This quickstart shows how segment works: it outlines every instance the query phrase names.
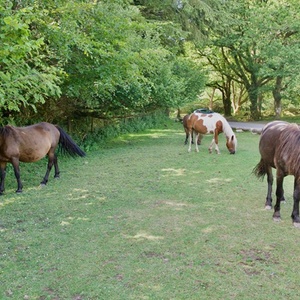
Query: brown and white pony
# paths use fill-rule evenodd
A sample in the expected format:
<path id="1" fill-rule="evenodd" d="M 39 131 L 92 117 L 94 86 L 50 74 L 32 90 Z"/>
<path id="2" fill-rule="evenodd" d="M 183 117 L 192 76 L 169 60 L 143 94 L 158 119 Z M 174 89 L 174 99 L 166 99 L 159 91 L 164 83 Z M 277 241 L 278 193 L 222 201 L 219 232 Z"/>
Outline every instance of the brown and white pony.
<path id="1" fill-rule="evenodd" d="M 209 134 L 213 134 L 213 138 L 208 150 L 211 154 L 214 144 L 216 153 L 221 154 L 218 145 L 218 136 L 222 131 L 226 137 L 226 145 L 230 153 L 231 154 L 235 154 L 237 146 L 237 140 L 235 135 L 232 129 L 226 119 L 221 115 L 217 113 L 211 113 L 207 114 L 199 113 L 192 113 L 186 121 L 187 125 L 187 129 L 189 136 L 189 146 L 188 150 L 190 153 L 191 149 L 192 138 L 193 130 L 196 134 L 196 140 L 198 140 L 199 135 Z M 199 152 L 198 145 L 196 142 L 196 151 Z"/>
<path id="2" fill-rule="evenodd" d="M 295 227 L 300 227 L 299 209 L 300 191 L 300 129 L 298 125 L 280 121 L 274 121 L 269 123 L 263 128 L 259 144 L 259 149 L 261 156 L 260 162 L 256 166 L 253 171 L 257 177 L 262 178 L 267 175 L 268 188 L 265 206 L 266 209 L 272 209 L 272 189 L 273 179 L 272 168 L 276 168 L 276 203 L 274 207 L 273 219 L 277 221 L 281 219 L 280 212 L 280 203 L 285 200 L 283 186 L 283 180 L 286 175 L 294 175 L 294 189 L 293 198 L 294 202 L 293 209 L 291 216 Z"/>

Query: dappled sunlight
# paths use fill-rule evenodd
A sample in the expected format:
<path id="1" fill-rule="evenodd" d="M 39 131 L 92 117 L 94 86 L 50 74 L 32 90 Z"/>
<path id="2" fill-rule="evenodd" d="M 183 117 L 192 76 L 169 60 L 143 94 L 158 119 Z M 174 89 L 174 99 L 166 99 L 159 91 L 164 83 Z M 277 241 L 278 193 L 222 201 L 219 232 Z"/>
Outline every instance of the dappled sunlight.
<path id="1" fill-rule="evenodd" d="M 128 235 L 124 235 L 124 237 L 128 239 L 141 240 L 146 240 L 144 239 L 152 241 L 161 240 L 165 238 L 161 236 L 156 236 L 149 234 L 145 232 L 140 232 L 142 233 L 137 233 L 136 235 L 132 236 Z"/>
<path id="2" fill-rule="evenodd" d="M 166 201 L 165 204 L 170 206 L 179 207 L 186 207 L 189 206 L 185 203 L 178 203 L 171 201 Z"/>
<path id="3" fill-rule="evenodd" d="M 232 178 L 225 178 L 227 179 L 221 178 L 214 178 L 206 180 L 208 183 L 218 183 L 216 184 L 227 182 L 231 182 L 232 180 Z"/>
<path id="4" fill-rule="evenodd" d="M 158 133 L 158 132 L 162 133 L 166 132 L 169 133 L 173 133 L 178 132 L 178 130 L 170 129 L 149 129 L 150 132 L 154 132 Z"/>
<path id="5" fill-rule="evenodd" d="M 108 198 L 102 195 L 97 195 L 97 193 L 92 193 L 88 191 L 89 190 L 75 188 L 72 192 L 67 195 L 67 200 L 74 201 L 86 201 L 85 205 L 92 205 L 96 202 L 100 202 L 102 203 L 106 201 L 107 199 Z M 73 192 L 75 191 L 76 193 Z"/>
<path id="6" fill-rule="evenodd" d="M 62 226 L 67 226 L 72 225 L 73 222 L 80 221 L 90 221 L 90 218 L 78 217 L 76 218 L 72 217 L 68 217 L 67 219 L 62 221 L 60 224 Z"/>
<path id="7" fill-rule="evenodd" d="M 137 140 L 143 138 L 151 138 L 156 139 L 167 136 L 168 135 L 171 133 L 171 134 L 175 133 L 178 134 L 180 133 L 176 130 L 170 129 L 160 129 L 162 130 L 156 129 L 150 129 L 145 132 L 137 133 L 129 133 L 125 135 L 118 138 L 118 140 L 122 141 L 123 142 L 129 142 L 129 140 Z"/>
<path id="8" fill-rule="evenodd" d="M 186 169 L 180 169 L 169 168 L 165 169 L 162 169 L 162 171 L 168 173 L 165 175 L 162 176 L 181 176 L 185 175 L 185 173 Z"/>
<path id="9" fill-rule="evenodd" d="M 161 201 L 157 201 L 156 204 L 157 205 L 161 207 L 168 207 L 169 210 L 170 206 L 172 208 L 175 210 L 184 210 L 182 209 L 192 206 L 189 204 L 181 202 L 177 202 L 169 200 L 159 200 Z"/>
<path id="10" fill-rule="evenodd" d="M 0 198 L 0 208 L 6 206 L 6 205 L 14 203 L 16 201 L 16 197 L 15 197 L 8 199 L 4 199 L 5 196 L 2 196 L 2 198 Z"/>
<path id="11" fill-rule="evenodd" d="M 126 136 L 132 138 L 147 137 L 154 138 L 158 138 L 166 136 L 166 134 L 164 133 L 154 132 L 152 133 L 141 133 L 129 134 Z"/>
<path id="12" fill-rule="evenodd" d="M 208 226 L 202 229 L 201 232 L 208 234 L 214 232 L 222 230 L 224 231 L 227 227 L 223 225 L 212 225 Z"/>

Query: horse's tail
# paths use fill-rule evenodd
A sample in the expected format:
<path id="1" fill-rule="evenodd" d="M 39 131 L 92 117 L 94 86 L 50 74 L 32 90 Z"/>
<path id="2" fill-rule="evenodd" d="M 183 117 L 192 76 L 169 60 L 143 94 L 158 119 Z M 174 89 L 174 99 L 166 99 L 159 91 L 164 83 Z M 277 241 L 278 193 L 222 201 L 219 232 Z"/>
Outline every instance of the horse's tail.
<path id="1" fill-rule="evenodd" d="M 60 148 L 63 152 L 68 154 L 72 156 L 73 157 L 78 156 L 83 157 L 87 154 L 84 151 L 79 148 L 79 147 L 72 139 L 63 129 L 58 126 L 55 127 L 59 130 L 60 134 L 59 142 Z"/>
<path id="2" fill-rule="evenodd" d="M 267 173 L 268 168 L 266 164 L 262 158 L 260 161 L 255 167 L 252 172 L 255 176 L 263 180 L 264 177 Z"/>

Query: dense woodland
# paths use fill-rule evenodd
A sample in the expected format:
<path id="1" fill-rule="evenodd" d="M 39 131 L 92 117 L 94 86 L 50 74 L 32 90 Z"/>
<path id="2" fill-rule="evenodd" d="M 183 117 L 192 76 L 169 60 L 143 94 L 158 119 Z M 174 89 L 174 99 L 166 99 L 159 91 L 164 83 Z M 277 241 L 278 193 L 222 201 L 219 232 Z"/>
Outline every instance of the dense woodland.
<path id="1" fill-rule="evenodd" d="M 106 123 L 113 119 L 144 115 L 157 111 L 168 111 L 181 108 L 190 103 L 198 100 L 214 109 L 218 96 L 220 101 L 219 109 L 227 116 L 246 113 L 252 119 L 258 119 L 263 115 L 270 112 L 280 118 L 283 110 L 296 111 L 300 101 L 299 93 L 300 45 L 300 13 L 298 0 L 97 0 L 67 0 L 0 0 L 0 94 L 1 124 L 11 123 L 24 125 L 42 120 L 67 124 L 76 123 L 77 126 L 90 120 L 101 120 Z"/>

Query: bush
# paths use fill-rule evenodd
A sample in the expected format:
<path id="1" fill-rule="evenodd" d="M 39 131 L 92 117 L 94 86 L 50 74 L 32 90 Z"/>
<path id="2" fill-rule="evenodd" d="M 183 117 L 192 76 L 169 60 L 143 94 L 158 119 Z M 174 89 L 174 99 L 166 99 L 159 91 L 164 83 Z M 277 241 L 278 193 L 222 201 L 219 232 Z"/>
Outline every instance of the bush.
<path id="1" fill-rule="evenodd" d="M 140 132 L 149 129 L 157 128 L 169 121 L 169 117 L 165 113 L 160 111 L 152 114 L 134 118 L 120 119 L 116 120 L 112 120 L 111 124 L 107 125 L 103 127 L 97 128 L 92 132 L 86 135 L 83 141 L 83 146 L 86 151 L 94 150 L 102 146 L 108 141 L 119 136 L 124 134 Z"/>

